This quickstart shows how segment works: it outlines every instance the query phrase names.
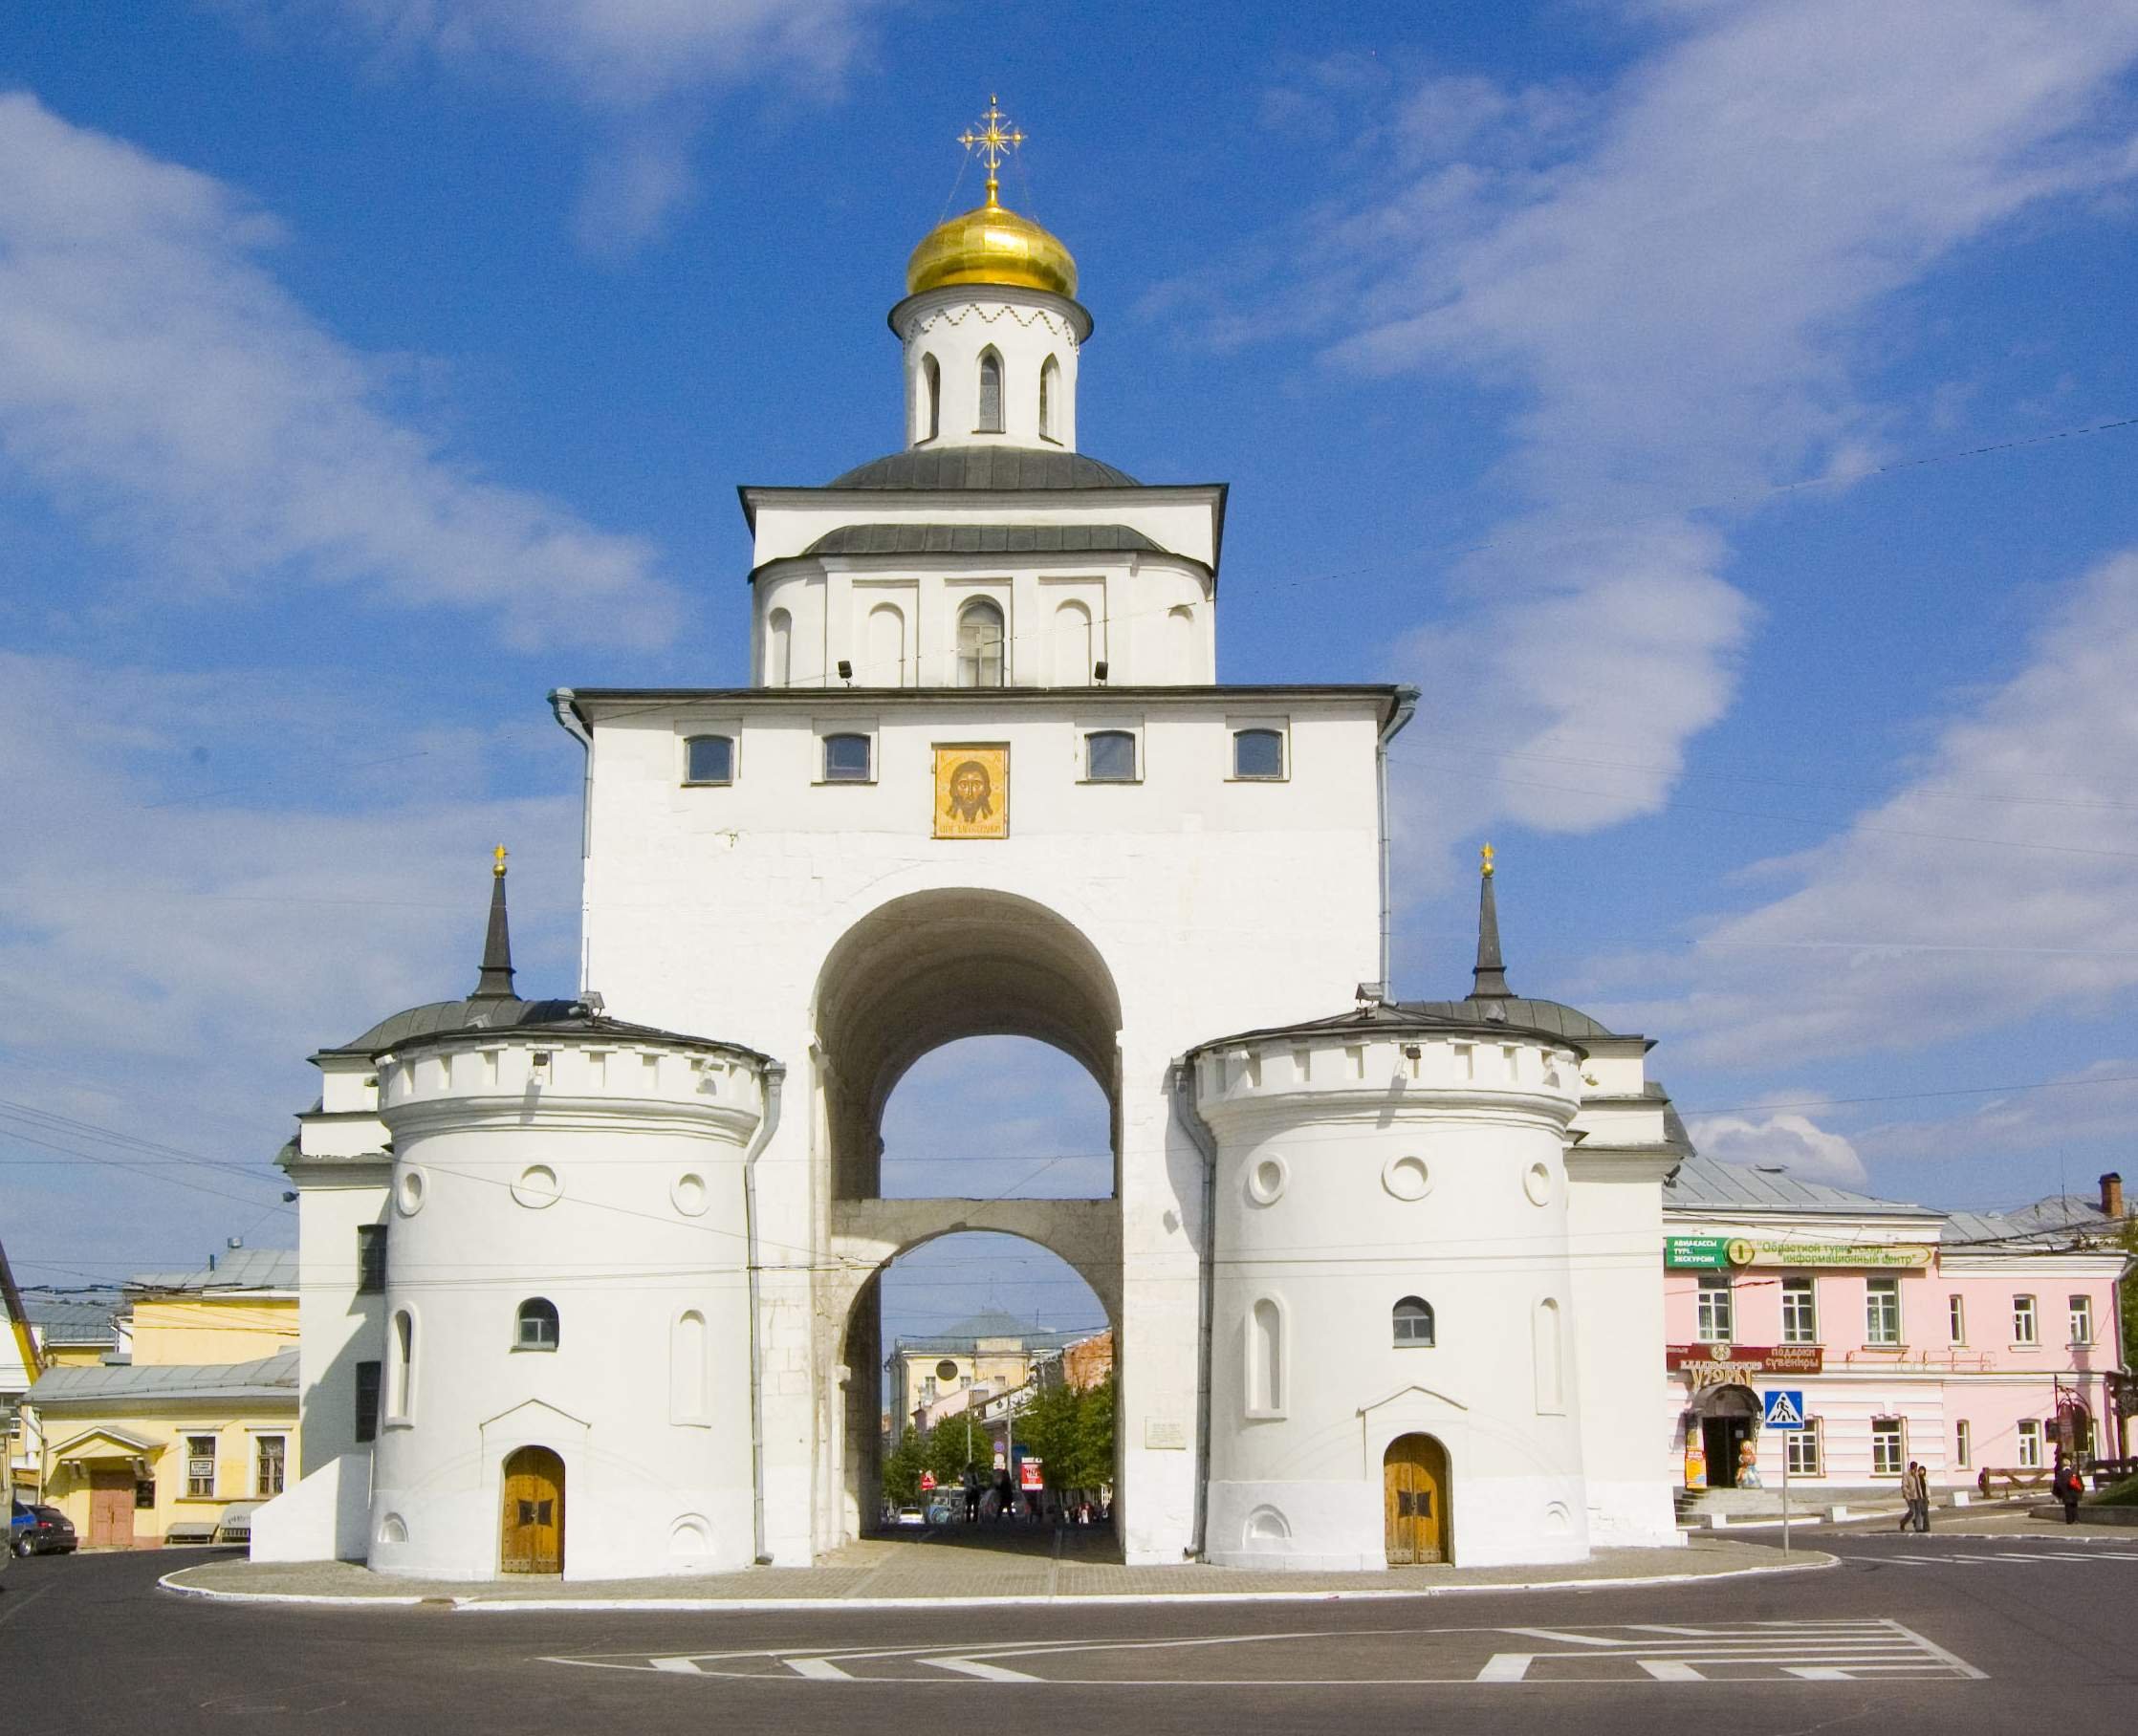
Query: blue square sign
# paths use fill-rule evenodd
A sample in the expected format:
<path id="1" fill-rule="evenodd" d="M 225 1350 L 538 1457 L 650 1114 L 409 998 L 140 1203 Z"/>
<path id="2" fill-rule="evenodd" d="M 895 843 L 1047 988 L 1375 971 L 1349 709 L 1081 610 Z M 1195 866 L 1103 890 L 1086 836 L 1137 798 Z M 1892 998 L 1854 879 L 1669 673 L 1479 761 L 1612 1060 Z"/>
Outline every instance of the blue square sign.
<path id="1" fill-rule="evenodd" d="M 1801 1390 L 1776 1390 L 1763 1393 L 1763 1427 L 1782 1431 L 1803 1430 L 1806 1426 Z"/>

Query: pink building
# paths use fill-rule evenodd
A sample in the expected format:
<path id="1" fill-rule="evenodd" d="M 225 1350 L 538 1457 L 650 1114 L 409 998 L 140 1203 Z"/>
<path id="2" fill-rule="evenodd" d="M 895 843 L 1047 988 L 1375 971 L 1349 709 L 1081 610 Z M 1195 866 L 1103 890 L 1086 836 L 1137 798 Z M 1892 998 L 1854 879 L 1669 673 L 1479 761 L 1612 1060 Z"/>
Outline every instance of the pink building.
<path id="1" fill-rule="evenodd" d="M 1942 1212 L 1691 1156 L 1665 1189 L 1666 1364 L 1673 1455 L 1689 1486 L 1741 1487 L 1747 1468 L 1769 1489 L 1780 1486 L 1786 1457 L 1792 1486 L 1864 1488 L 1895 1482 L 1910 1460 L 1923 1463 L 1934 1486 L 1973 1486 L 1984 1470 L 2048 1468 L 2060 1447 L 2106 1456 L 2127 1451 L 2117 1287 L 2128 1259 L 2113 1240 L 2125 1214 L 2120 1177 L 2105 1176 L 2099 1202 L 2060 1195 L 2013 1215 Z M 1809 1428 L 1795 1434 L 1758 1429 L 1760 1392 L 1801 1389 Z"/>

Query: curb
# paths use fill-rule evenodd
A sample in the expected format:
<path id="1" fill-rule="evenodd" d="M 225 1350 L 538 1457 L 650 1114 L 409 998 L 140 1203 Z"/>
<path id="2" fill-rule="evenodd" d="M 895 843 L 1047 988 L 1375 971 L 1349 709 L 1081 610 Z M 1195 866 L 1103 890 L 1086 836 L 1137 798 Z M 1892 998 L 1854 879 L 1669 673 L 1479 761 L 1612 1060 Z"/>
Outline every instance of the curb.
<path id="1" fill-rule="evenodd" d="M 880 1612 L 949 1609 L 1050 1608 L 1382 1601 L 1497 1593 L 1581 1592 L 1679 1585 L 1830 1569 L 1842 1564 L 1833 1556 L 1701 1573 L 1690 1573 L 1584 1580 L 1557 1580 L 1391 1589 L 1151 1593 L 1040 1594 L 927 1597 L 600 1598 L 570 1597 L 510 1599 L 481 1596 L 364 1595 L 230 1591 L 176 1583 L 176 1572 L 159 1580 L 160 1588 L 179 1595 L 232 1604 L 395 1608 L 432 1607 L 453 1614 L 578 1613 L 786 1613 L 858 1610 Z"/>

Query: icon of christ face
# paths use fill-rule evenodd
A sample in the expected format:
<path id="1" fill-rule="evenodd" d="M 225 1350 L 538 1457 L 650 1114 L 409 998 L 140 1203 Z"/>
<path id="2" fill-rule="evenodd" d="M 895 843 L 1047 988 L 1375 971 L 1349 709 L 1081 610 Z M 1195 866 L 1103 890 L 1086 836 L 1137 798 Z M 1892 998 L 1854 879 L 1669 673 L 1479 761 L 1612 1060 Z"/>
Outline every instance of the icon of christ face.
<path id="1" fill-rule="evenodd" d="M 992 781 L 985 766 L 976 760 L 968 760 L 958 765 L 951 774 L 948 811 L 960 823 L 972 824 L 992 816 Z"/>

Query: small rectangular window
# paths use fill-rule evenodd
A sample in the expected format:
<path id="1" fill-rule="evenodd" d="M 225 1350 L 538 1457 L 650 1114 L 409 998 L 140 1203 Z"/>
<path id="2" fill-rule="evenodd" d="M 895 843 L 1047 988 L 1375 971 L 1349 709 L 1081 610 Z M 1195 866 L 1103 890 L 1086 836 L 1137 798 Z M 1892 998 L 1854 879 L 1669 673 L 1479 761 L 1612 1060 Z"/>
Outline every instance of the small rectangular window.
<path id="1" fill-rule="evenodd" d="M 1803 1429 L 1786 1433 L 1784 1437 L 1787 1467 L 1792 1476 L 1818 1476 L 1822 1474 L 1821 1423 L 1818 1418 L 1806 1418 Z"/>
<path id="2" fill-rule="evenodd" d="M 2026 1419 L 2018 1423 L 2018 1459 L 2020 1468 L 2040 1468 L 2042 1462 L 2042 1427 L 2040 1420 Z"/>
<path id="3" fill-rule="evenodd" d="M 134 1506 L 137 1510 L 152 1510 L 156 1505 L 156 1484 L 153 1479 L 141 1479 L 136 1481 L 134 1488 Z"/>
<path id="4" fill-rule="evenodd" d="M 1233 736 L 1233 777 L 1243 780 L 1282 780 L 1285 776 L 1284 735 L 1279 729 L 1262 727 L 1235 729 Z"/>
<path id="5" fill-rule="evenodd" d="M 1782 1316 L 1782 1342 L 1792 1344 L 1810 1344 L 1818 1342 L 1815 1281 L 1807 1276 L 1783 1279 L 1781 1295 Z"/>
<path id="6" fill-rule="evenodd" d="M 1102 730 L 1088 733 L 1085 738 L 1086 749 L 1085 776 L 1087 781 L 1135 781 L 1137 777 L 1135 735 L 1127 730 Z"/>
<path id="7" fill-rule="evenodd" d="M 2090 1346 L 2094 1340 L 2091 1296 L 2078 1294 L 2069 1296 L 2070 1341 L 2075 1346 Z"/>
<path id="8" fill-rule="evenodd" d="M 1874 1419 L 1871 1424 L 1872 1474 L 1898 1476 L 1904 1468 L 1904 1432 L 1902 1419 L 1889 1417 Z"/>
<path id="9" fill-rule="evenodd" d="M 1955 1468 L 1965 1469 L 1972 1468 L 1972 1428 L 1969 1421 L 1960 1420 L 1955 1422 Z"/>
<path id="10" fill-rule="evenodd" d="M 1949 1296 L 1949 1330 L 1951 1342 L 1956 1345 L 1964 1345 L 1966 1340 L 1964 1297 L 1956 1292 Z"/>
<path id="11" fill-rule="evenodd" d="M 213 1498 L 216 1492 L 216 1436 L 207 1435 L 186 1437 L 186 1490 L 189 1497 Z"/>
<path id="12" fill-rule="evenodd" d="M 354 1440 L 360 1443 L 376 1440 L 380 1421 L 382 1365 L 379 1360 L 359 1361 L 355 1367 L 355 1397 Z"/>
<path id="13" fill-rule="evenodd" d="M 2014 1296 L 2013 1307 L 2014 1342 L 2018 1345 L 2034 1345 L 2040 1342 L 2036 1300 L 2034 1296 L 2022 1294 Z"/>
<path id="14" fill-rule="evenodd" d="M 387 1226 L 383 1225 L 358 1226 L 358 1293 L 376 1293 L 385 1289 L 387 1241 Z"/>
<path id="15" fill-rule="evenodd" d="M 1707 1275 L 1699 1280 L 1696 1322 L 1696 1335 L 1700 1342 L 1729 1344 L 1733 1336 L 1733 1302 L 1731 1281 L 1727 1275 Z"/>
<path id="16" fill-rule="evenodd" d="M 1871 1345 L 1898 1345 L 1902 1342 L 1900 1302 L 1897 1279 L 1888 1277 L 1869 1278 L 1866 1286 L 1865 1342 Z"/>
<path id="17" fill-rule="evenodd" d="M 824 767 L 824 782 L 872 782 L 872 742 L 867 735 L 852 733 L 830 734 L 823 738 Z"/>
<path id="18" fill-rule="evenodd" d="M 256 1480 L 255 1494 L 262 1498 L 271 1498 L 284 1492 L 286 1465 L 286 1437 L 279 1435 L 259 1436 L 256 1447 Z"/>
<path id="19" fill-rule="evenodd" d="M 691 737 L 686 741 L 686 782 L 694 785 L 723 785 L 733 782 L 734 765 L 734 738 L 725 735 L 709 734 Z"/>

